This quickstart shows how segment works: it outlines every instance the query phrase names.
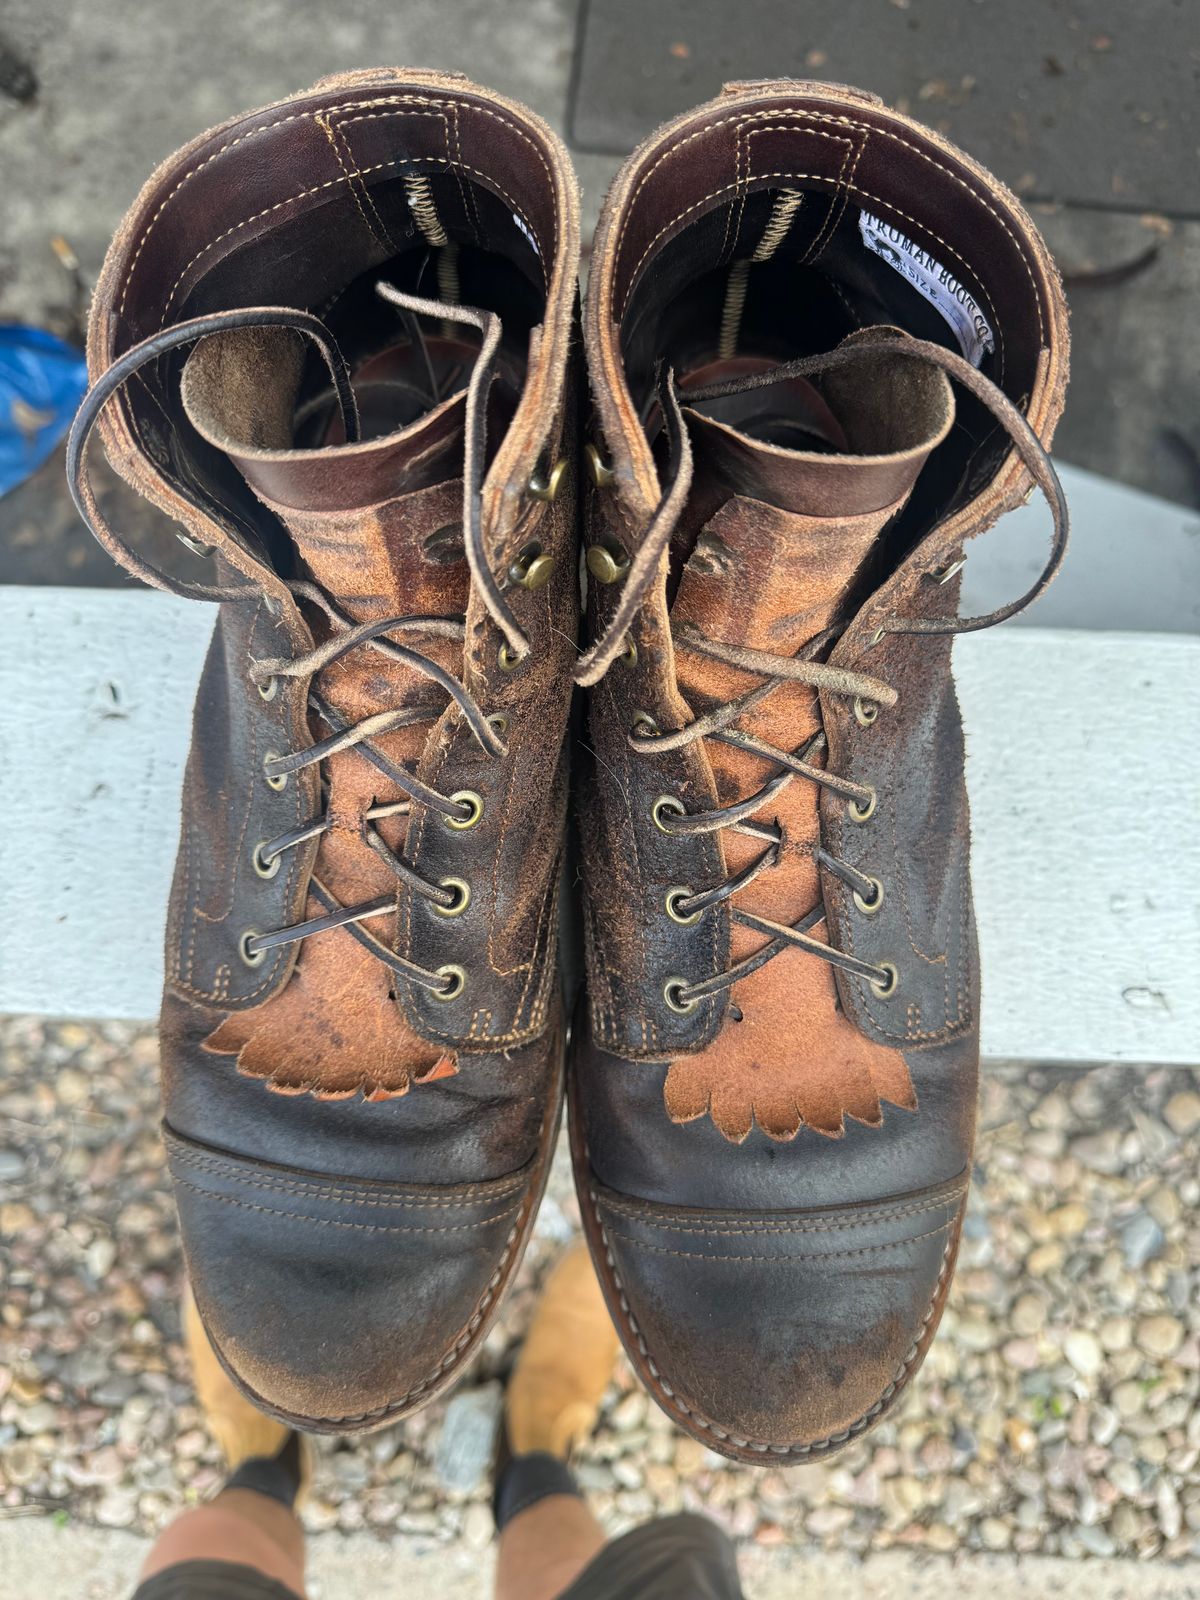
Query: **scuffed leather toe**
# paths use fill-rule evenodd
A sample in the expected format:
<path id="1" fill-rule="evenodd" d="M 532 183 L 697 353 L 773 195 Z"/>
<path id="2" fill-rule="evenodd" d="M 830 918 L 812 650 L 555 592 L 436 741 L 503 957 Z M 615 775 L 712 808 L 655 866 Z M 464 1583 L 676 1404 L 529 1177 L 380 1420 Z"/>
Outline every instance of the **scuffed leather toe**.
<path id="1" fill-rule="evenodd" d="M 660 1404 L 722 1452 L 746 1459 L 811 1457 L 833 1449 L 877 1420 L 911 1379 L 937 1326 L 956 1253 L 967 1193 L 964 1178 L 913 1194 L 851 1207 L 757 1214 L 667 1207 L 621 1196 L 592 1183 L 590 1220 L 615 1314 L 624 1322 L 623 1336 Z"/>
<path id="2" fill-rule="evenodd" d="M 396 1420 L 451 1382 L 485 1331 L 523 1248 L 544 1177 L 544 1151 L 520 1171 L 499 1180 L 439 1187 L 337 1179 L 228 1155 L 180 1138 L 167 1128 L 165 1136 L 193 1292 L 213 1345 L 235 1380 L 263 1410 L 310 1431 L 354 1431 Z"/>

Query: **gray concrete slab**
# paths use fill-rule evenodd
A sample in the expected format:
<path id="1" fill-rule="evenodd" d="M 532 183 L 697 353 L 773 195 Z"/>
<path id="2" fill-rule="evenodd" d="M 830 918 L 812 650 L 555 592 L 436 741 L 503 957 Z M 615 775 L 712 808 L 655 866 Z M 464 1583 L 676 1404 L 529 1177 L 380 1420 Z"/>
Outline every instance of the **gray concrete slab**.
<path id="1" fill-rule="evenodd" d="M 1071 376 L 1064 413 L 1055 438 L 1055 452 L 1068 461 L 1181 504 L 1200 509 L 1200 233 L 1200 224 L 1070 207 L 1034 207 L 1034 217 L 1066 279 L 1071 316 Z M 1123 283 L 1087 283 L 1085 277 L 1135 260 L 1153 245 L 1159 253 L 1146 269 Z"/>
<path id="2" fill-rule="evenodd" d="M 1071 517 L 1071 544 L 1062 571 L 1039 601 L 1012 620 L 1013 627 L 1200 633 L 1200 514 L 1081 469 L 1058 463 Z M 962 599 L 963 615 L 983 614 L 1028 590 L 1045 564 L 1050 536 L 1050 515 L 1041 495 L 1037 495 L 966 546 Z"/>
<path id="3" fill-rule="evenodd" d="M 983 1017 L 983 1053 L 1010 1060 L 1193 1062 L 1200 1031 L 1200 994 L 1190 979 L 1200 960 L 1192 903 L 1200 894 L 1192 836 L 1200 745 L 1165 746 L 1159 728 L 1200 726 L 1200 641 L 1180 636 L 1012 628 L 962 638 L 956 647 L 956 671 L 967 731 L 978 917 L 987 970 Z M 12 643 L 0 659 L 0 812 L 11 820 L 0 836 L 0 880 L 5 886 L 5 915 L 0 921 L 0 1010 L 55 1015 L 144 1018 L 158 1010 L 165 906 L 178 834 L 178 800 L 194 689 L 211 622 L 210 608 L 146 592 L 0 588 L 0 635 Z M 28 794 L 53 796 L 49 815 L 29 809 Z M 1130 805 L 1131 774 L 1135 776 L 1141 803 Z"/>
<path id="4" fill-rule="evenodd" d="M 574 28 L 575 0 L 526 0 L 500 7 L 488 0 L 357 0 L 353 6 L 332 9 L 313 0 L 162 0 L 145 7 L 122 0 L 5 0 L 2 23 L 8 39 L 30 59 L 41 85 L 37 99 L 23 106 L 0 96 L 0 308 L 5 316 L 40 320 L 57 286 L 49 239 L 60 232 L 72 242 L 88 275 L 94 278 L 113 230 L 155 164 L 206 128 L 232 115 L 279 98 L 332 73 L 381 64 L 436 66 L 465 73 L 529 104 L 561 130 Z"/>
<path id="5" fill-rule="evenodd" d="M 1000 1556 L 931 1557 L 902 1551 L 883 1552 L 861 1561 L 849 1556 L 789 1555 L 753 1548 L 741 1552 L 741 1574 L 749 1600 L 794 1600 L 801 1595 L 838 1595 L 840 1600 L 943 1600 L 951 1591 L 958 1600 L 1029 1600 L 1029 1596 L 1059 1596 L 1063 1600 L 1196 1600 L 1200 1592 L 1200 1563 L 1179 1564 Z M 485 1600 L 491 1593 L 493 1552 L 421 1550 L 417 1541 L 401 1537 L 386 1541 L 367 1535 L 322 1534 L 309 1539 L 309 1592 L 312 1600 L 355 1600 L 368 1593 L 378 1600 Z M 57 1527 L 47 1518 L 0 1521 L 0 1573 L 4 1574 L 3 1600 L 48 1600 L 48 1596 L 73 1596 L 77 1600 L 125 1600 L 149 1542 L 124 1532 L 83 1526 Z"/>
<path id="6" fill-rule="evenodd" d="M 1092 0 L 1085 8 L 1046 4 L 1044 0 L 1007 0 L 1004 5 L 947 4 L 945 0 L 881 0 L 850 6 L 842 0 L 741 0 L 734 23 L 726 0 L 666 0 L 648 8 L 642 0 L 588 0 L 582 19 L 570 119 L 571 138 L 580 149 L 629 150 L 657 123 L 716 93 L 724 81 L 770 77 L 822 78 L 862 86 L 950 135 L 1021 192 L 1082 204 L 1195 215 L 1200 209 L 1200 103 L 1195 92 L 1194 18 L 1178 0 Z"/>
<path id="7" fill-rule="evenodd" d="M 2 26 L 38 73 L 39 95 L 27 105 L 0 96 L 0 316 L 66 323 L 71 289 L 49 249 L 54 234 L 66 234 L 92 277 L 119 218 L 154 164 L 207 125 L 344 68 L 390 61 L 453 67 L 529 102 L 561 130 L 564 124 L 578 0 L 520 0 L 500 8 L 486 0 L 359 0 L 349 14 L 328 15 L 309 0 L 213 0 L 201 8 L 176 0 L 136 9 L 120 0 L 6 0 Z M 1068 285 L 1074 316 L 1073 380 L 1057 446 L 1065 459 L 1182 504 L 1200 506 L 1200 317 L 1200 224 L 1062 207 L 1037 216 L 1067 272 L 1112 267 L 1157 243 L 1159 258 L 1133 282 L 1106 286 Z M 124 584 L 110 563 L 80 528 L 63 486 L 58 458 L 0 504 L 0 583 Z M 644 8 L 631 47 L 648 126 L 686 102 L 657 76 L 651 38 L 666 8 Z M 618 158 L 582 153 L 577 156 L 588 233 Z M 976 70 L 977 85 L 961 108 L 918 98 L 912 109 L 934 120 L 994 106 L 996 79 Z M 773 35 L 769 64 L 741 12 L 722 49 L 752 51 L 746 71 L 784 70 Z M 726 66 L 670 56 L 692 101 L 709 92 Z M 1087 71 L 1106 74 L 1130 60 L 1129 24 L 1122 22 L 1109 52 L 1089 49 Z M 1066 161 L 1088 152 L 1088 123 L 1074 117 L 1054 128 Z M 933 0 L 903 5 L 871 1 L 886 23 L 929 20 Z M 854 79 L 866 58 L 807 60 L 802 71 Z M 155 518 L 111 484 L 108 502 L 118 516 L 150 529 Z M 1114 626 L 1120 594 L 1097 587 L 1093 625 Z M 972 27 L 992 28 L 1002 9 L 969 6 Z M 977 154 L 989 155 L 967 122 L 952 127 Z M 1106 35 L 1098 14 L 1083 30 L 1089 39 Z M 1006 156 L 998 165 L 1016 180 L 1023 175 Z M 941 0 L 952 23 L 964 9 Z"/>

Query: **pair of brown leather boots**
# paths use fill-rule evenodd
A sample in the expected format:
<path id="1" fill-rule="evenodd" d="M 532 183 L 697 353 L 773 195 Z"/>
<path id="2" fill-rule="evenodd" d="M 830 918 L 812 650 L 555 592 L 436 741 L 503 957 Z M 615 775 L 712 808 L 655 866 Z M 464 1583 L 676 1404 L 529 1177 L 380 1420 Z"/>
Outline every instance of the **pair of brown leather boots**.
<path id="1" fill-rule="evenodd" d="M 560 1122 L 566 1029 L 556 957 L 561 882 L 581 906 L 587 974 L 570 1045 L 570 1126 L 584 1225 L 614 1318 L 642 1381 L 679 1425 L 729 1457 L 786 1463 L 826 1454 L 888 1412 L 920 1363 L 943 1309 L 962 1224 L 975 1126 L 978 994 L 960 720 L 949 669 L 952 636 L 1013 614 L 1047 582 L 1064 552 L 1066 516 L 1046 450 L 1067 380 L 1066 310 L 1053 264 L 1022 206 L 966 155 L 866 93 L 807 82 L 744 83 L 659 131 L 621 169 L 596 230 L 582 345 L 577 324 L 578 199 L 567 151 L 532 113 L 456 76 L 389 70 L 344 76 L 203 135 L 153 174 L 112 243 L 90 321 L 91 390 L 69 447 L 81 508 L 105 546 L 138 577 L 220 605 L 196 709 L 170 918 L 162 1031 L 164 1126 L 195 1300 L 222 1362 L 263 1410 L 306 1429 L 349 1431 L 398 1419 L 453 1383 L 484 1337 L 529 1238 Z M 963 542 L 1027 496 L 1033 479 L 1052 502 L 1054 553 L 1031 593 L 987 617 L 958 618 Z M 82 468 L 95 421 L 116 469 L 181 527 L 193 577 L 156 570 L 104 523 Z M 571 736 L 573 687 L 585 686 L 586 725 Z M 568 856 L 568 776 L 579 848 Z"/>

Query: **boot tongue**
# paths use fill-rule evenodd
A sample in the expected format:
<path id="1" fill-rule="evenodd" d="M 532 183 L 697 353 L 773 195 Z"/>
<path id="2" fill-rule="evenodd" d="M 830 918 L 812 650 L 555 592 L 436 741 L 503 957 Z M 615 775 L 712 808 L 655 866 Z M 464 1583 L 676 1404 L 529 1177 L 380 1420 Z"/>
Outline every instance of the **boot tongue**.
<path id="1" fill-rule="evenodd" d="M 888 351 L 892 337 L 867 328 L 846 342 L 878 341 L 879 353 L 829 373 L 818 388 L 801 378 L 687 409 L 695 466 L 688 516 L 690 549 L 672 607 L 672 621 L 693 623 L 712 638 L 791 655 L 832 623 L 882 529 L 905 504 L 923 466 L 953 425 L 953 394 L 942 372 Z M 691 375 L 692 384 L 713 382 L 712 372 Z M 777 441 L 802 441 L 804 449 Z"/>
<path id="2" fill-rule="evenodd" d="M 671 610 L 679 687 L 695 713 L 732 700 L 762 683 L 762 676 L 729 666 L 688 647 L 686 624 L 709 639 L 791 657 L 840 620 L 863 566 L 876 550 L 879 533 L 905 503 L 925 462 L 953 425 L 953 396 L 942 372 L 897 355 L 881 343 L 879 354 L 828 373 L 819 390 L 791 383 L 747 392 L 720 418 L 687 415 L 696 461 L 689 509 L 695 534 Z M 820 887 L 813 849 L 820 836 L 817 785 L 797 779 L 775 796 L 770 814 L 786 842 L 772 868 L 741 893 L 738 906 L 780 923 L 792 923 L 820 901 Z M 800 750 L 821 727 L 818 697 L 803 684 L 783 682 L 736 721 L 739 729 L 783 751 Z M 721 741 L 706 743 L 720 805 L 747 798 L 780 769 L 775 762 Z M 763 841 L 725 830 L 721 835 L 726 870 L 732 876 L 754 864 Z M 742 961 L 767 942 L 766 934 L 735 922 L 731 932 L 731 961 Z M 803 423 L 811 448 L 796 450 L 761 438 L 794 435 L 798 421 Z M 833 1008 L 832 979 L 827 969 L 820 995 Z M 803 959 L 794 982 L 813 982 Z M 877 330 L 865 330 L 854 338 L 879 338 Z"/>
<path id="3" fill-rule="evenodd" d="M 417 412 L 409 424 L 347 446 L 337 414 L 297 410 L 305 353 L 300 341 L 285 330 L 242 330 L 210 336 L 197 344 L 183 372 L 182 397 L 189 420 L 209 443 L 226 454 L 255 493 L 284 525 L 313 578 L 357 620 L 373 620 L 401 612 L 464 613 L 468 586 L 461 544 L 461 466 L 465 408 L 464 387 L 429 408 L 424 373 L 416 379 L 395 352 L 386 352 L 361 366 L 353 377 L 366 430 L 388 405 L 392 415 Z M 466 371 L 472 350 L 431 349 L 431 358 L 441 372 Z"/>

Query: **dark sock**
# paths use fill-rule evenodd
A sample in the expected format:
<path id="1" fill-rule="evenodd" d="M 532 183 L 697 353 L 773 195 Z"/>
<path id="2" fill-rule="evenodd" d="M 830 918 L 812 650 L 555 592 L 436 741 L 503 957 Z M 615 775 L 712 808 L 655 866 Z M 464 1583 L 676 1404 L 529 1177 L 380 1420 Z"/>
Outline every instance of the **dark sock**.
<path id="1" fill-rule="evenodd" d="M 547 1452 L 532 1452 L 521 1455 L 512 1455 L 505 1444 L 505 1454 L 498 1466 L 493 1502 L 493 1511 L 498 1533 L 517 1514 L 549 1496 L 568 1494 L 582 1499 L 581 1490 L 565 1461 Z"/>
<path id="2" fill-rule="evenodd" d="M 278 1453 L 272 1457 L 252 1457 L 243 1462 L 227 1480 L 223 1488 L 253 1490 L 277 1501 L 289 1509 L 293 1509 L 302 1479 L 303 1465 L 300 1434 L 291 1431 Z"/>

